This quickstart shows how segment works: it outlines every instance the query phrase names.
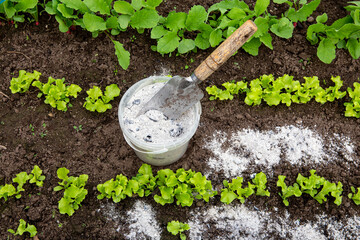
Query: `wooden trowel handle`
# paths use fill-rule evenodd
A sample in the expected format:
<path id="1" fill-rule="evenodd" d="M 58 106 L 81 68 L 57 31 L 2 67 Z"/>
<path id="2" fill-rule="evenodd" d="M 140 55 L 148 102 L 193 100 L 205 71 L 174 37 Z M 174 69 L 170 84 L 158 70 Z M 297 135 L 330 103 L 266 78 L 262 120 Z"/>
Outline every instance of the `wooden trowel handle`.
<path id="1" fill-rule="evenodd" d="M 194 74 L 198 79 L 202 81 L 206 79 L 224 63 L 257 31 L 257 27 L 250 19 L 242 25 L 231 35 L 218 47 L 212 52 L 210 56 L 198 66 L 194 72 Z"/>

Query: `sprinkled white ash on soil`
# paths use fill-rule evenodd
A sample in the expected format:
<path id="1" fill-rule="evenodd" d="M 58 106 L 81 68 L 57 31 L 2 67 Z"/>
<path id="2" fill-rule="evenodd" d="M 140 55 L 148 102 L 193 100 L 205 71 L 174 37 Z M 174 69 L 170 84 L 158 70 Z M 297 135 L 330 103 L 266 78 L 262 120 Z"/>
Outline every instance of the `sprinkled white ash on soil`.
<path id="1" fill-rule="evenodd" d="M 213 139 L 204 147 L 214 152 L 215 157 L 208 159 L 208 166 L 217 171 L 223 171 L 226 177 L 232 177 L 241 176 L 241 173 L 255 165 L 259 165 L 264 169 L 269 169 L 275 165 L 279 164 L 282 159 L 294 165 L 315 164 L 333 160 L 333 155 L 340 153 L 345 156 L 352 162 L 353 146 L 349 140 L 345 141 L 346 138 L 335 135 L 327 137 L 327 142 L 330 142 L 329 146 L 325 146 L 324 141 L 320 135 L 313 131 L 307 128 L 292 126 L 276 127 L 274 131 L 258 131 L 247 129 L 233 133 L 229 138 L 225 133 L 217 132 L 213 135 Z M 227 149 L 222 149 L 227 141 L 231 147 Z"/>
<path id="2" fill-rule="evenodd" d="M 212 206 L 202 211 L 195 211 L 190 214 L 193 216 L 188 222 L 190 226 L 189 235 L 191 239 L 208 239 L 209 235 L 206 234 L 219 230 L 223 232 L 221 236 L 212 236 L 211 239 L 278 239 L 311 240 L 315 239 L 319 240 L 332 239 L 359 239 L 360 235 L 360 217 L 356 216 L 348 219 L 343 222 L 335 220 L 335 218 L 330 216 L 324 215 L 317 216 L 315 221 L 300 222 L 299 220 L 293 220 L 289 218 L 289 213 L 284 216 L 278 215 L 272 215 L 268 212 L 251 209 L 244 205 L 234 204 L 226 205 L 220 207 Z"/>
<path id="3" fill-rule="evenodd" d="M 171 120 L 161 112 L 156 110 L 152 110 L 148 111 L 144 114 L 137 117 L 136 116 L 144 104 L 148 102 L 165 83 L 160 82 L 146 86 L 138 91 L 131 97 L 124 110 L 124 119 L 125 127 L 132 133 L 134 137 L 148 143 L 160 144 L 174 142 L 181 136 L 189 130 L 193 124 L 193 119 L 195 119 L 194 112 L 195 111 L 189 110 L 176 120 Z"/>
<path id="4" fill-rule="evenodd" d="M 140 200 L 137 200 L 134 205 L 132 209 L 127 212 L 127 216 L 126 220 L 129 224 L 130 233 L 126 235 L 127 239 L 135 240 L 150 239 L 160 239 L 161 233 L 161 229 L 157 221 L 155 216 L 156 214 L 153 209 L 152 206 Z"/>

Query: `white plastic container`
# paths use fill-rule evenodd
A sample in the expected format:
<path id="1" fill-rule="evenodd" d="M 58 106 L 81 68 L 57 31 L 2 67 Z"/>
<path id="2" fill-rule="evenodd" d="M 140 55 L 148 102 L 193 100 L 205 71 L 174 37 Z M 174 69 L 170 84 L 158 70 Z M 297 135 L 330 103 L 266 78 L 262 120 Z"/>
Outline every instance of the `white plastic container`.
<path id="1" fill-rule="evenodd" d="M 191 109 L 196 114 L 193 114 L 194 118 L 190 129 L 181 136 L 177 138 L 174 142 L 170 142 L 162 144 L 149 143 L 135 138 L 129 130 L 125 127 L 124 118 L 123 112 L 125 107 L 133 95 L 139 90 L 146 86 L 159 82 L 167 82 L 171 77 L 159 76 L 153 76 L 142 80 L 138 82 L 128 89 L 122 98 L 119 105 L 118 114 L 120 126 L 126 141 L 134 150 L 136 154 L 140 159 L 149 164 L 156 166 L 163 166 L 171 164 L 175 162 L 181 158 L 187 150 L 188 144 L 190 140 L 197 130 L 200 119 L 201 111 L 201 106 L 200 102 L 196 103 Z"/>

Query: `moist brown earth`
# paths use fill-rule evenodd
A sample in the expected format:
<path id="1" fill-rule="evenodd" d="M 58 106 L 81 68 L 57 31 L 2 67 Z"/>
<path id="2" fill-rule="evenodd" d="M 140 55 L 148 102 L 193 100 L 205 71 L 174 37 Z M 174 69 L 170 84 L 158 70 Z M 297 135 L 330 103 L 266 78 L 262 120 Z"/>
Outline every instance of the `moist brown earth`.
<path id="1" fill-rule="evenodd" d="M 112 42 L 103 34 L 93 39 L 90 34 L 78 29 L 69 34 L 60 33 L 55 19 L 44 14 L 39 25 L 24 23 L 17 28 L 3 23 L 0 27 L 0 91 L 6 95 L 0 94 L 0 144 L 7 148 L 0 150 L 0 185 L 11 182 L 17 173 L 24 171 L 30 172 L 35 164 L 45 172 L 46 180 L 42 188 L 27 185 L 21 199 L 0 200 L 0 239 L 7 239 L 9 235 L 6 229 L 18 227 L 19 219 L 23 219 L 37 227 L 39 239 L 123 239 L 130 229 L 123 229 L 117 233 L 115 221 L 109 221 L 99 210 L 108 200 L 98 200 L 96 186 L 120 174 L 134 177 L 142 163 L 124 139 L 117 118 L 118 102 L 127 89 L 140 80 L 152 75 L 167 74 L 188 76 L 213 49 L 179 56 L 162 56 L 150 48 L 155 44 L 147 30 L 143 35 L 129 29 L 116 37 L 131 54 L 131 66 L 125 71 L 118 66 Z M 242 97 L 229 101 L 210 101 L 207 94 L 201 102 L 203 111 L 199 128 L 192 139 L 185 155 L 177 162 L 168 167 L 174 170 L 181 168 L 204 172 L 209 170 L 206 162 L 213 154 L 203 147 L 216 130 L 230 133 L 245 128 L 257 130 L 269 130 L 279 126 L 300 124 L 316 131 L 323 136 L 334 133 L 347 136 L 351 139 L 355 147 L 355 160 L 360 160 L 360 119 L 344 118 L 344 99 L 322 105 L 314 102 L 302 105 L 270 107 L 264 104 L 253 108 L 245 105 Z M 310 23 L 305 23 L 303 29 L 296 28 L 293 37 L 287 40 L 273 36 L 274 51 L 262 46 L 257 57 L 246 54 L 242 49 L 200 86 L 204 92 L 206 87 L 215 84 L 219 87 L 223 82 L 255 79 L 264 74 L 282 75 L 289 74 L 300 80 L 305 76 L 316 76 L 330 83 L 330 76 L 340 76 L 344 82 L 344 90 L 358 80 L 360 69 L 359 60 L 353 60 L 345 50 L 337 50 L 337 56 L 332 64 L 323 64 L 316 56 L 316 46 L 312 46 L 306 39 L 306 29 Z M 290 207 L 285 207 L 277 193 L 276 178 L 270 178 L 268 184 L 271 194 L 269 198 L 251 196 L 246 204 L 268 211 L 275 207 L 279 209 L 274 215 L 289 211 L 291 219 L 315 220 L 315 215 L 325 213 L 344 221 L 348 216 L 360 215 L 360 208 L 345 196 L 339 207 L 331 202 L 321 205 L 307 197 L 290 199 Z M 17 76 L 19 70 L 38 71 L 42 73 L 41 81 L 45 81 L 50 76 L 57 78 L 66 78 L 66 82 L 80 85 L 84 90 L 77 99 L 72 100 L 73 106 L 65 113 L 53 109 L 38 98 L 34 87 L 26 94 L 11 94 L 9 87 L 11 78 Z M 250 179 L 250 173 L 263 171 L 267 174 L 286 175 L 290 182 L 294 182 L 298 173 L 308 176 L 310 169 L 315 168 L 318 174 L 333 182 L 341 181 L 344 186 L 344 195 L 350 192 L 350 186 L 360 186 L 360 173 L 357 163 L 348 168 L 340 155 L 327 164 L 298 167 L 283 161 L 270 171 L 255 166 L 243 176 L 246 181 Z M 55 172 L 61 167 L 69 168 L 71 177 L 88 173 L 89 180 L 86 186 L 89 192 L 80 209 L 71 217 L 59 213 L 57 205 L 63 193 L 52 191 L 59 181 Z M 116 82 L 123 93 L 112 102 L 113 108 L 104 114 L 92 113 L 82 107 L 86 95 L 85 91 L 95 85 L 103 87 Z M 201 210 L 201 203 L 188 208 L 172 205 L 161 206 L 149 197 L 143 199 L 157 211 L 157 218 L 163 230 L 162 239 L 175 239 L 166 230 L 166 223 L 171 220 L 187 221 L 191 210 Z M 346 15 L 346 1 L 329 0 L 322 2 L 313 17 L 327 12 L 330 23 Z M 158 9 L 164 17 L 175 7 L 177 11 L 188 11 L 193 5 L 200 4 L 207 8 L 218 1 L 191 0 L 163 2 Z M 116 213 L 125 216 L 137 198 L 132 197 L 116 204 Z M 222 173 L 214 173 L 211 180 L 215 186 L 219 186 L 224 178 Z M 279 15 L 287 9 L 271 3 L 270 12 Z M 218 196 L 206 204 L 221 205 Z M 224 234 L 220 232 L 210 232 L 209 239 Z M 73 127 L 82 125 L 83 130 L 77 132 Z M 154 172 L 162 168 L 153 167 Z M 30 123 L 34 128 L 34 132 L 29 127 Z M 253 1 L 245 1 L 253 5 Z"/>

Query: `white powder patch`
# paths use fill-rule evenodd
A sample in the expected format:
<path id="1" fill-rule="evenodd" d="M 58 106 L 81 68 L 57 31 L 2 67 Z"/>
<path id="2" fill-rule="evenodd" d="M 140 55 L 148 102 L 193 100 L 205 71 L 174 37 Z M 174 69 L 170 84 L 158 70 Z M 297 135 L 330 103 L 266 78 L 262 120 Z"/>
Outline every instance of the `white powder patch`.
<path id="1" fill-rule="evenodd" d="M 126 234 L 127 239 L 135 240 L 150 239 L 160 239 L 161 231 L 160 227 L 156 220 L 155 215 L 156 214 L 153 210 L 151 206 L 140 200 L 137 200 L 134 205 L 132 209 L 127 212 L 127 222 L 130 222 L 129 228 L 130 232 L 127 236 Z"/>
<path id="2" fill-rule="evenodd" d="M 178 138 L 191 129 L 191 127 L 194 123 L 195 116 L 194 115 L 194 111 L 190 110 L 186 112 L 176 120 L 169 120 L 162 112 L 155 110 L 151 110 L 137 117 L 136 116 L 145 104 L 164 86 L 163 81 L 146 86 L 138 91 L 132 96 L 124 109 L 124 119 L 125 127 L 132 133 L 134 137 L 147 143 L 162 144 L 171 142 L 175 142 Z"/>
<path id="3" fill-rule="evenodd" d="M 195 211 L 191 213 L 193 217 L 187 222 L 190 226 L 189 238 L 198 240 L 203 239 L 208 239 L 210 235 L 212 239 L 276 239 L 280 238 L 285 239 L 303 240 L 348 239 L 359 239 L 360 235 L 360 218 L 356 216 L 344 222 L 338 221 L 333 217 L 324 215 L 318 216 L 316 221 L 311 221 L 300 223 L 299 220 L 293 220 L 289 218 L 289 214 L 285 214 L 285 216 L 275 215 L 271 217 L 269 212 L 248 209 L 245 205 L 227 205 L 219 207 L 213 206 L 201 211 Z M 216 235 L 217 231 L 221 231 L 221 236 Z"/>
<path id="4" fill-rule="evenodd" d="M 229 139 L 225 133 L 219 132 L 215 132 L 212 139 L 205 147 L 213 152 L 216 157 L 208 159 L 208 166 L 217 171 L 223 170 L 226 177 L 233 177 L 240 176 L 243 171 L 255 165 L 259 165 L 264 169 L 270 169 L 275 165 L 279 164 L 281 159 L 283 159 L 294 165 L 301 165 L 309 163 L 319 163 L 331 160 L 333 154 L 340 152 L 350 160 L 354 151 L 349 139 L 344 141 L 345 138 L 338 135 L 334 135 L 329 140 L 331 146 L 324 147 L 323 140 L 317 133 L 307 128 L 292 126 L 277 127 L 274 131 L 257 131 L 249 129 L 245 129 L 241 131 L 233 133 Z M 230 148 L 224 150 L 223 148 L 227 141 Z"/>
<path id="5" fill-rule="evenodd" d="M 123 217 L 120 212 L 117 208 L 116 204 L 112 202 L 110 202 L 106 204 L 101 204 L 99 209 L 95 210 L 98 212 L 101 212 L 105 218 L 109 221 L 113 221 L 115 224 L 116 230 L 114 231 L 118 232 L 121 230 L 122 226 Z"/>

